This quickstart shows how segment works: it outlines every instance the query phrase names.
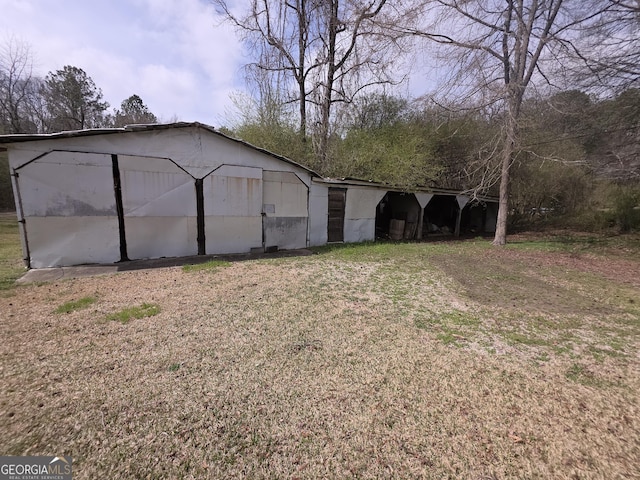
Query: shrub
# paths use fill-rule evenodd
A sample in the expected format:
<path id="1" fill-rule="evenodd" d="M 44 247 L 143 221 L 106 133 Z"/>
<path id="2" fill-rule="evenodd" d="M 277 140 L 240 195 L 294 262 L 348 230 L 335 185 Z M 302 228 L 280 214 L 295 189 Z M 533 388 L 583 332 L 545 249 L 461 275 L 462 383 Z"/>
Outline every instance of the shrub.
<path id="1" fill-rule="evenodd" d="M 633 230 L 640 229 L 640 187 L 632 186 L 624 186 L 616 189 L 612 194 L 613 198 L 612 219 L 617 227 L 622 232 L 629 232 Z"/>

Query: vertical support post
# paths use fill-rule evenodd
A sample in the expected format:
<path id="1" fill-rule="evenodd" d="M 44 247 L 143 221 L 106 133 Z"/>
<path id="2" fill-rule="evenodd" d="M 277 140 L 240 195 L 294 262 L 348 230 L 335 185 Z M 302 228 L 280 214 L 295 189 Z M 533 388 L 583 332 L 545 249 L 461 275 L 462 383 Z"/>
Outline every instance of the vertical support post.
<path id="1" fill-rule="evenodd" d="M 27 268 L 31 268 L 30 255 L 26 223 L 23 208 L 19 185 L 19 175 L 16 169 L 13 169 L 13 173 L 11 175 L 11 179 L 13 187 L 15 201 L 16 211 L 18 219 L 19 227 L 21 231 L 21 238 L 23 254 L 23 260 Z"/>
<path id="2" fill-rule="evenodd" d="M 421 240 L 422 238 L 423 226 L 424 216 L 424 212 L 425 208 L 421 206 L 416 235 L 416 239 Z"/>
<path id="3" fill-rule="evenodd" d="M 481 232 L 482 234 L 486 233 L 487 212 L 487 207 L 485 203 L 483 206 L 482 212 L 481 225 Z"/>
<path id="4" fill-rule="evenodd" d="M 195 179 L 196 200 L 197 212 L 197 237 L 198 255 L 206 255 L 205 223 L 204 212 L 204 202 L 203 179 Z"/>
<path id="5" fill-rule="evenodd" d="M 115 153 L 111 155 L 112 163 L 112 169 L 114 184 L 114 192 L 115 196 L 119 230 L 120 250 L 120 261 L 128 261 L 125 227 L 123 202 L 122 197 L 121 179 L 119 167 L 118 157 Z"/>
<path id="6" fill-rule="evenodd" d="M 418 230 L 416 236 L 417 239 L 422 239 L 423 228 L 424 220 L 424 213 L 427 205 L 431 200 L 435 194 L 429 193 L 416 193 L 415 196 L 420 206 L 420 216 L 418 222 Z"/>
<path id="7" fill-rule="evenodd" d="M 464 208 L 470 200 L 468 196 L 462 195 L 457 195 L 456 200 L 459 207 L 457 215 L 454 236 L 459 238 L 460 232 L 461 220 L 462 212 Z"/>
<path id="8" fill-rule="evenodd" d="M 460 233 L 460 229 L 462 212 L 462 208 L 459 207 L 458 210 L 457 215 L 455 228 L 454 235 L 455 237 L 459 237 Z"/>

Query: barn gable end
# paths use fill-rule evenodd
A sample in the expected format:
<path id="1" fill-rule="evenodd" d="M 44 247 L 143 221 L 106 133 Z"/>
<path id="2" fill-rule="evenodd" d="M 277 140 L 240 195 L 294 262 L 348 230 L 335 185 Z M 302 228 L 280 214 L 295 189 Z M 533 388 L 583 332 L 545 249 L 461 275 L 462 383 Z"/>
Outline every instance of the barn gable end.
<path id="1" fill-rule="evenodd" d="M 33 268 L 92 263 L 108 263 L 126 260 L 224 253 L 242 253 L 264 248 L 303 248 L 308 245 L 309 189 L 313 172 L 293 162 L 226 136 L 200 124 L 177 124 L 172 126 L 153 126 L 122 129 L 84 131 L 50 135 L 15 135 L 2 140 L 7 143 L 26 262 Z"/>

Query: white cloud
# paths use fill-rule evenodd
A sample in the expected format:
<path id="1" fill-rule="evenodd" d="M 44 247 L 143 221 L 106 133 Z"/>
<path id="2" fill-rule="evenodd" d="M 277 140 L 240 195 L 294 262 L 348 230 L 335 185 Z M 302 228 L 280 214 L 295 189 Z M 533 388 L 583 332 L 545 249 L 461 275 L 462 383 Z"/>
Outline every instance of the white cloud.
<path id="1" fill-rule="evenodd" d="M 0 41 L 12 36 L 31 44 L 35 58 L 36 73 L 43 76 L 49 71 L 60 69 L 65 65 L 73 65 L 84 69 L 103 91 L 105 98 L 114 107 L 133 93 L 140 95 L 154 113 L 165 120 L 175 115 L 184 120 L 218 124 L 230 104 L 229 93 L 242 87 L 239 73 L 244 62 L 241 46 L 233 30 L 229 25 L 221 23 L 210 3 L 206 0 L 113 0 L 109 2 L 88 2 L 84 0 L 0 0 Z"/>

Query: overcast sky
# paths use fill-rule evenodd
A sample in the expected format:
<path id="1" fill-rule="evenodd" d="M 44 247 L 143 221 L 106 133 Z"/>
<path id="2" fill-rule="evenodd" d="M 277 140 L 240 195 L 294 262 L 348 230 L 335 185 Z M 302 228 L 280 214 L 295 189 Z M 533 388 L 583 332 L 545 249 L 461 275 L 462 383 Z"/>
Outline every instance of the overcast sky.
<path id="1" fill-rule="evenodd" d="M 220 21 L 208 0 L 0 0 L 0 42 L 4 44 L 12 37 L 31 46 L 35 64 L 35 74 L 43 77 L 49 72 L 70 65 L 82 68 L 94 81 L 112 107 L 118 107 L 123 100 L 133 94 L 138 94 L 154 113 L 162 120 L 198 121 L 216 126 L 224 124 L 225 112 L 230 110 L 229 94 L 242 88 L 242 66 L 246 63 L 241 46 L 232 28 Z"/>

